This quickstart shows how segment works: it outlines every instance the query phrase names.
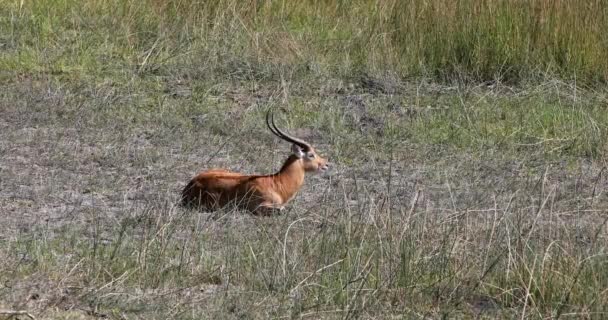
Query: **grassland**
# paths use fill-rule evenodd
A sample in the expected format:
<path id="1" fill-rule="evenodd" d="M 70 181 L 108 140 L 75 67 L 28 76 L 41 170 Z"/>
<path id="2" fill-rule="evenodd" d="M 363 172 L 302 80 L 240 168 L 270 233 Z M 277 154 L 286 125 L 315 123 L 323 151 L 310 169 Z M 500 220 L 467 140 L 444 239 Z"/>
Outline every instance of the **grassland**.
<path id="1" fill-rule="evenodd" d="M 383 1 L 177 1 L 94 0 L 0 1 L 0 311 L 23 310 L 40 319 L 87 319 L 412 318 L 598 319 L 606 317 L 608 300 L 606 137 L 608 128 L 607 49 L 608 9 L 599 1 Z M 189 211 L 176 206 L 180 189 L 196 171 L 213 166 L 263 174 L 278 169 L 289 148 L 266 131 L 262 117 L 268 108 L 282 106 L 289 112 L 280 122 L 292 132 L 312 142 L 333 163 L 330 175 L 308 177 L 304 188 L 282 216 L 258 217 L 228 209 L 215 213 Z"/>

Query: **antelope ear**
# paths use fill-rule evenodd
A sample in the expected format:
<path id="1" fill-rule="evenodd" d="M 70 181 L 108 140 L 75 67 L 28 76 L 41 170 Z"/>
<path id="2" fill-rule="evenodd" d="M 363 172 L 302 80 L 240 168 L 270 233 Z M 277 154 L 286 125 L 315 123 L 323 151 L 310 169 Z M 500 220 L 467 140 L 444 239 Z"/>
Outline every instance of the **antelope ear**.
<path id="1" fill-rule="evenodd" d="M 298 158 L 300 158 L 304 157 L 305 153 L 303 151 L 301 147 L 295 144 L 293 144 L 292 147 L 292 153 Z"/>

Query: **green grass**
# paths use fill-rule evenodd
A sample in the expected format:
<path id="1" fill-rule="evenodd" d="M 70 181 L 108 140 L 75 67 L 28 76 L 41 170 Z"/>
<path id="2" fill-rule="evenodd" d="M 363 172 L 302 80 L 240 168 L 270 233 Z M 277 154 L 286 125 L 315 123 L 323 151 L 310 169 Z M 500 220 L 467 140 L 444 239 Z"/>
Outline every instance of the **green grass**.
<path id="1" fill-rule="evenodd" d="M 317 71 L 323 74 L 350 74 L 363 71 L 376 73 L 390 71 L 404 77 L 425 76 L 447 81 L 460 80 L 495 80 L 517 82 L 556 76 L 588 83 L 606 82 L 608 71 L 605 30 L 608 26 L 607 12 L 601 1 L 574 2 L 538 0 L 523 3 L 516 1 L 386 1 L 380 4 L 368 0 L 328 3 L 305 1 L 244 2 L 227 0 L 202 2 L 188 1 L 92 1 L 55 0 L 30 2 L 3 1 L 1 6 L 2 50 L 0 66 L 23 72 L 77 73 L 83 76 L 121 74 L 128 70 L 138 73 L 171 69 L 176 65 L 194 61 L 202 62 L 203 73 L 229 74 L 233 77 L 277 78 L 278 66 Z M 250 74 L 238 74 L 243 65 L 250 67 Z"/>
<path id="2" fill-rule="evenodd" d="M 108 1 L 0 1 L 0 294 L 0 309 L 26 310 L 39 318 L 61 319 L 340 318 L 602 318 L 608 312 L 606 238 L 606 145 L 608 130 L 606 79 L 606 10 L 600 2 L 534 1 L 336 1 Z M 332 175 L 308 177 L 303 189 L 282 216 L 262 218 L 229 209 L 215 213 L 189 211 L 176 206 L 180 189 L 196 171 L 217 166 L 250 173 L 269 173 L 281 166 L 289 147 L 271 136 L 263 121 L 267 108 L 285 107 L 277 123 L 313 143 L 319 153 L 331 159 Z"/>

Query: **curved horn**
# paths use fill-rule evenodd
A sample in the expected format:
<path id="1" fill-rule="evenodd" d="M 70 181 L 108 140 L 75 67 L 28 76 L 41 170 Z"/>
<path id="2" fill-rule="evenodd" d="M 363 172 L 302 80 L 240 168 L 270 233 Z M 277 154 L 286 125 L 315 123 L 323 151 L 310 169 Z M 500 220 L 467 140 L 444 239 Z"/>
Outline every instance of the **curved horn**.
<path id="1" fill-rule="evenodd" d="M 275 131 L 273 127 L 271 126 L 270 121 L 271 114 L 271 110 L 270 108 L 267 112 L 266 117 L 266 124 L 268 129 L 276 136 L 280 138 L 283 138 L 279 133 Z"/>
<path id="2" fill-rule="evenodd" d="M 270 131 L 278 137 L 284 140 L 295 144 L 306 150 L 310 150 L 311 148 L 310 144 L 309 144 L 303 140 L 294 137 L 284 132 L 275 125 L 274 119 L 274 115 L 269 108 L 266 118 L 266 122 L 268 127 Z"/>

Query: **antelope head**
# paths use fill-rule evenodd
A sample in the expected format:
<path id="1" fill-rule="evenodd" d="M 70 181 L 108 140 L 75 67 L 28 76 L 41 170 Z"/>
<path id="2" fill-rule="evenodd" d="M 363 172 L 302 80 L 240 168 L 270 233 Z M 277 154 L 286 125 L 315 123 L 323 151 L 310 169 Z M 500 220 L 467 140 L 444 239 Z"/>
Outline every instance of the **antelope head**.
<path id="1" fill-rule="evenodd" d="M 303 167 L 306 172 L 321 173 L 328 170 L 328 160 L 318 155 L 312 146 L 307 142 L 301 139 L 292 136 L 277 127 L 274 121 L 274 114 L 269 110 L 266 116 L 266 123 L 269 130 L 276 136 L 285 141 L 292 143 L 292 154 L 302 162 Z"/>

